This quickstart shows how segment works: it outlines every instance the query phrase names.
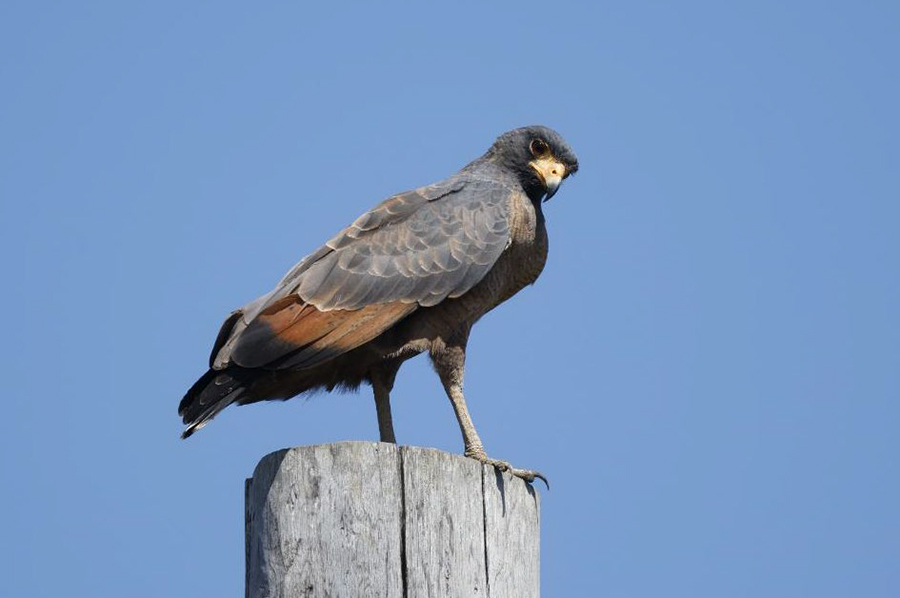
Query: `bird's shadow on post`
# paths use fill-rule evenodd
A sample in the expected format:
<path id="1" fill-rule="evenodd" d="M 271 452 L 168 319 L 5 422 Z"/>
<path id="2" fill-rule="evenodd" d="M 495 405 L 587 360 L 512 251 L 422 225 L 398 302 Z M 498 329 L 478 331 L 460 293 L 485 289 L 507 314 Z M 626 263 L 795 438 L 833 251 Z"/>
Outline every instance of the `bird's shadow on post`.
<path id="1" fill-rule="evenodd" d="M 496 485 L 501 497 L 502 507 L 502 516 L 505 517 L 506 515 L 506 502 L 505 481 L 503 477 L 502 472 L 498 469 L 494 467 L 495 481 Z"/>
<path id="2" fill-rule="evenodd" d="M 506 503 L 506 488 L 504 476 L 501 470 L 495 468 L 494 470 L 496 486 L 500 494 L 502 505 L 502 516 L 505 517 L 507 512 Z M 529 483 L 525 483 L 527 491 L 534 501 L 537 501 L 536 493 L 533 485 Z"/>

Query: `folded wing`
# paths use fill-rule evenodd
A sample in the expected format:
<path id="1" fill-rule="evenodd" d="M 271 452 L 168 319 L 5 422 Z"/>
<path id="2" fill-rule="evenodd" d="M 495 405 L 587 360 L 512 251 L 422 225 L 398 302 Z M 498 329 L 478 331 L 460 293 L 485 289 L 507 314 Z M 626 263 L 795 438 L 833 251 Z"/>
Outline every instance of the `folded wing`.
<path id="1" fill-rule="evenodd" d="M 242 308 L 227 319 L 213 349 L 211 366 L 219 370 L 231 364 L 249 368 L 303 368 L 315 366 L 368 342 L 417 309 L 435 305 L 446 299 L 460 297 L 485 277 L 509 243 L 508 212 L 512 191 L 499 183 L 461 176 L 390 198 L 368 212 L 298 264 L 282 280 L 273 291 Z"/>

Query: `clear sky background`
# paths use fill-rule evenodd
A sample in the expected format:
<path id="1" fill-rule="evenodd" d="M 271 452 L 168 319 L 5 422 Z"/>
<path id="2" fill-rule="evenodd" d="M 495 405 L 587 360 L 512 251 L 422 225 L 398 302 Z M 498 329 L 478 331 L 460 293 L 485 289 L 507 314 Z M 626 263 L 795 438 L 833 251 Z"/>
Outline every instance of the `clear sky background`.
<path id="1" fill-rule="evenodd" d="M 286 446 L 378 438 L 373 400 L 364 392 L 229 409 L 188 442 L 179 440 L 178 400 L 203 369 L 220 322 L 231 310 L 270 289 L 290 266 L 383 197 L 451 175 L 509 128 L 540 122 L 560 130 L 580 157 L 581 169 L 546 207 L 551 255 L 541 280 L 478 323 L 472 336 L 467 382 L 469 405 L 490 454 L 547 473 L 554 487 L 542 495 L 542 579 L 544 596 L 657 597 L 900 596 L 900 243 L 899 10 L 896 2 L 610 3 L 454 3 L 452 8 L 281 3 L 5 2 L 0 6 L 0 250 L 3 284 L 0 564 L 3 596 L 243 596 L 243 481 L 263 455 Z M 461 452 L 458 424 L 435 376 L 422 356 L 403 367 L 393 397 L 399 442 Z"/>

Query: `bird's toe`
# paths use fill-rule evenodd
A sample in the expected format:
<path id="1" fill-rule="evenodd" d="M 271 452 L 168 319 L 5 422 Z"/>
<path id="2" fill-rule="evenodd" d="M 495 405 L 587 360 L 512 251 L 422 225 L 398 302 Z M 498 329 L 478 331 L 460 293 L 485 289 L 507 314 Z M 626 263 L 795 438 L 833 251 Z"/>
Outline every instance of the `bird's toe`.
<path id="1" fill-rule="evenodd" d="M 544 483 L 549 491 L 549 483 L 546 477 L 538 471 L 534 470 L 530 470 L 510 468 L 509 472 L 513 475 L 522 479 L 529 483 L 533 483 L 535 479 L 539 479 Z"/>
<path id="2" fill-rule="evenodd" d="M 479 454 L 468 454 L 466 455 L 486 465 L 491 465 L 500 471 L 509 473 L 531 484 L 536 479 L 543 481 L 549 491 L 549 483 L 546 477 L 540 472 L 535 470 L 519 469 L 512 466 L 509 462 L 502 460 L 490 458 L 483 451 Z"/>

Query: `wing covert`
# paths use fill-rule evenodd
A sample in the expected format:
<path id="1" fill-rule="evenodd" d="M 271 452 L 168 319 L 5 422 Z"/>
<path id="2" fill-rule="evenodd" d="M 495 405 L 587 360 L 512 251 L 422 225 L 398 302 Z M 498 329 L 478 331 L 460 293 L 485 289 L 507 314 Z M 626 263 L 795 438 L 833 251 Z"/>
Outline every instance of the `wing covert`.
<path id="1" fill-rule="evenodd" d="M 309 342 L 315 342 L 317 338 L 345 338 L 341 343 L 342 353 L 370 339 L 370 335 L 341 333 L 336 323 L 367 307 L 390 304 L 407 306 L 380 310 L 377 319 L 365 311 L 357 317 L 371 322 L 371 334 L 379 333 L 420 306 L 433 306 L 448 298 L 460 297 L 483 279 L 510 242 L 509 208 L 513 190 L 495 181 L 471 177 L 455 176 L 442 182 L 391 197 L 366 213 L 292 268 L 275 289 L 244 307 L 231 330 L 230 337 L 216 356 L 214 367 L 224 367 L 234 357 L 248 367 L 258 367 L 302 350 L 309 345 L 298 342 L 307 335 L 297 327 L 307 328 L 315 320 L 323 330 L 311 336 Z M 302 325 L 294 315 L 279 315 L 280 310 L 297 309 L 298 302 L 321 314 Z M 272 325 L 288 317 L 292 338 L 287 339 L 288 329 L 278 330 Z M 333 311 L 347 312 L 332 323 L 324 314 Z M 270 334 L 280 338 L 278 342 L 266 340 Z"/>
<path id="2" fill-rule="evenodd" d="M 499 183 L 471 178 L 462 184 L 453 185 L 433 200 L 419 191 L 394 197 L 365 215 L 326 244 L 332 251 L 312 264 L 298 277 L 293 291 L 305 301 L 323 310 L 342 309 L 359 309 L 369 304 L 399 301 L 427 307 L 434 305 L 448 297 L 459 297 L 481 280 L 509 243 L 508 214 L 511 191 Z M 404 217 L 393 220 L 385 217 L 384 213 L 397 215 L 405 212 Z"/>

